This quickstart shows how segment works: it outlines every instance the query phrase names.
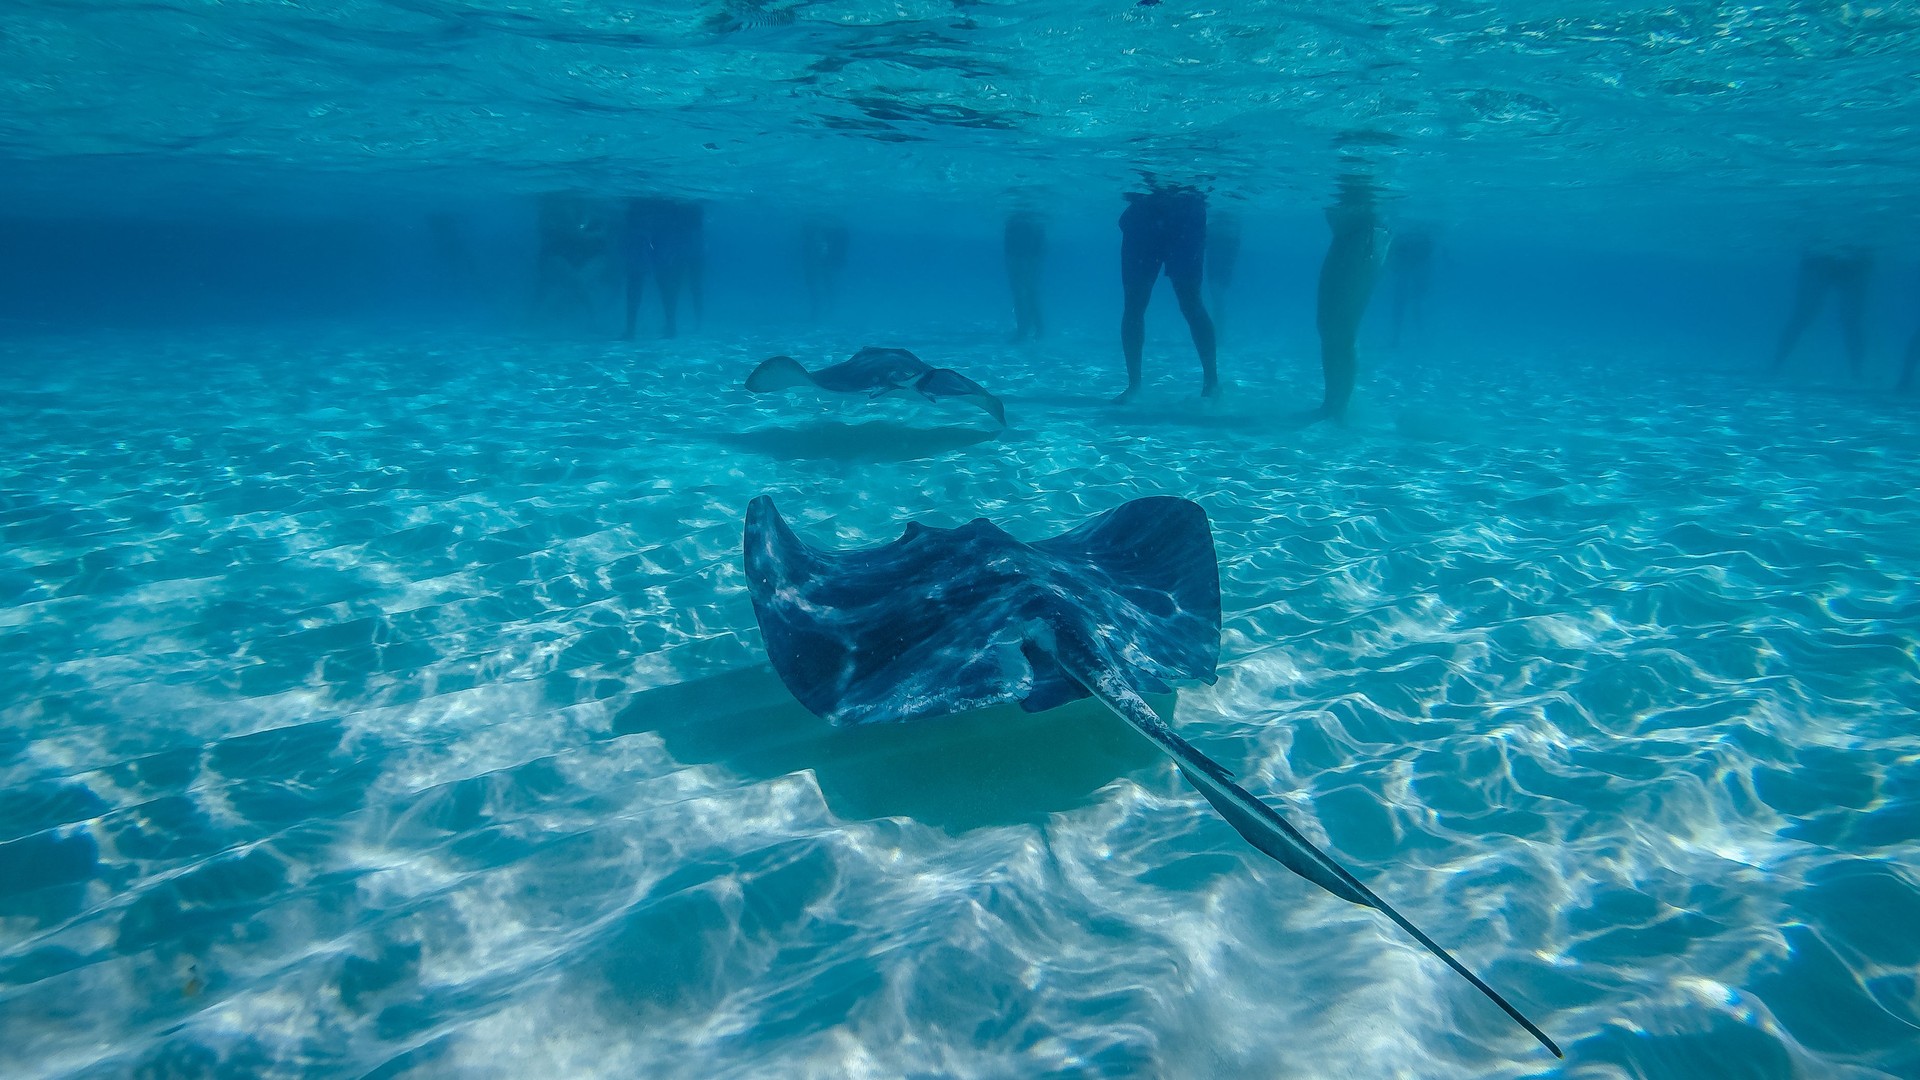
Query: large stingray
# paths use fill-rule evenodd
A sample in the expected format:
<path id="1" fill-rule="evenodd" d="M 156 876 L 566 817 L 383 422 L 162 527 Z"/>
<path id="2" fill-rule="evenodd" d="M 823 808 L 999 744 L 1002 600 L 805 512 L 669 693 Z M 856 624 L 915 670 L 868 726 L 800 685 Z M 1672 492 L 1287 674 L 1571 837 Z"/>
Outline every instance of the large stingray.
<path id="1" fill-rule="evenodd" d="M 1279 813 L 1235 783 L 1231 774 L 1172 731 L 1140 695 L 1166 692 L 1173 681 L 1216 681 L 1221 612 L 1218 570 L 1208 518 L 1197 503 L 1165 496 L 1133 500 L 1057 537 L 1024 544 L 982 518 L 952 530 L 910 523 L 898 541 L 868 549 L 826 552 L 802 542 L 764 494 L 747 507 L 744 556 L 749 592 L 774 670 L 806 709 L 836 723 L 867 723 L 944 715 L 1009 701 L 1035 712 L 1092 695 L 1174 759 L 1182 773 L 1234 829 L 1259 850 L 1338 897 L 1380 911 L 1491 999 L 1558 1057 L 1559 1047 L 1505 999 L 1294 828 Z"/>
<path id="2" fill-rule="evenodd" d="M 959 399 L 977 406 L 1005 425 L 1005 412 L 1000 401 L 978 384 L 950 369 L 933 367 L 905 349 L 865 347 L 848 360 L 811 373 L 789 355 L 774 356 L 764 361 L 749 374 L 744 387 L 751 393 L 768 393 L 805 385 L 836 393 L 864 394 L 870 399 L 898 393 L 917 393 L 928 400 Z"/>

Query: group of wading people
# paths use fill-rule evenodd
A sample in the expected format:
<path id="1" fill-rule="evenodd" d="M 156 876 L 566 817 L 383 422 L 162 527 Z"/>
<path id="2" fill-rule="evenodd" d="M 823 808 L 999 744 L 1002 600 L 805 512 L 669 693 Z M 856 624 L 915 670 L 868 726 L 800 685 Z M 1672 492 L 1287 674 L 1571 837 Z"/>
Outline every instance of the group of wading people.
<path id="1" fill-rule="evenodd" d="M 696 324 L 702 316 L 704 295 L 704 210 L 698 201 L 651 197 L 613 199 L 567 193 L 542 195 L 538 205 L 538 256 L 533 304 L 536 317 L 558 323 L 592 313 L 596 284 L 609 278 L 625 278 L 624 338 L 634 338 L 646 284 L 651 277 L 660 304 L 662 337 L 676 337 L 681 296 L 687 297 Z M 811 315 L 817 320 L 830 308 L 847 252 L 847 228 L 836 219 L 817 214 L 806 219 L 800 232 L 800 253 Z"/>
<path id="2" fill-rule="evenodd" d="M 1777 373 L 1782 370 L 1803 333 L 1816 320 L 1830 297 L 1834 300 L 1851 375 L 1857 380 L 1865 374 L 1865 325 L 1866 293 L 1872 275 L 1873 253 L 1863 247 L 1842 245 L 1809 249 L 1802 256 L 1798 271 L 1794 302 L 1780 337 L 1770 371 Z M 1916 332 L 1906 349 L 1896 391 L 1912 392 L 1920 375 L 1920 331 Z"/>
<path id="3" fill-rule="evenodd" d="M 1230 283 L 1239 248 L 1238 224 L 1231 217 L 1217 224 L 1210 238 L 1206 196 L 1190 186 L 1151 184 L 1145 192 L 1129 193 L 1119 224 L 1122 234 L 1120 264 L 1123 298 L 1121 341 L 1128 382 L 1115 403 L 1131 402 L 1141 388 L 1145 314 L 1155 284 L 1164 273 L 1189 328 L 1202 370 L 1202 398 L 1219 394 L 1215 327 L 1202 296 L 1202 280 L 1209 280 L 1216 308 Z M 1393 255 L 1377 213 L 1373 187 L 1361 177 L 1345 177 L 1326 215 L 1333 234 L 1319 276 L 1317 318 L 1325 390 L 1319 416 L 1342 418 L 1355 386 L 1357 332 L 1383 265 L 1389 265 L 1395 280 L 1394 337 L 1424 295 L 1433 245 L 1423 233 L 1407 236 Z M 1040 333 L 1037 288 L 1041 228 L 1031 215 L 1016 214 L 1008 223 L 1006 237 L 1007 263 L 1015 299 L 1016 338 Z"/>
<path id="4" fill-rule="evenodd" d="M 703 308 L 703 208 L 696 202 L 661 198 L 605 199 L 582 195 L 556 193 L 540 197 L 537 224 L 539 248 L 533 305 L 537 316 L 560 321 L 591 310 L 594 281 L 610 276 L 625 274 L 625 337 L 633 338 L 646 279 L 651 275 L 661 302 L 663 336 L 676 336 L 680 295 L 685 291 L 697 321 Z"/>
<path id="5" fill-rule="evenodd" d="M 594 281 L 625 275 L 624 337 L 633 338 L 648 278 L 659 298 L 663 336 L 674 337 L 683 294 L 698 321 L 704 300 L 703 213 L 699 203 L 669 198 L 609 199 L 556 192 L 540 199 L 538 217 L 539 254 L 533 307 L 540 317 L 559 321 L 591 311 Z M 1121 217 L 1122 341 L 1128 384 L 1115 402 L 1129 402 L 1140 390 L 1145 311 L 1155 283 L 1165 273 L 1189 325 L 1203 371 L 1203 397 L 1219 393 L 1214 325 L 1200 294 L 1203 278 L 1211 277 L 1216 307 L 1231 279 L 1238 250 L 1238 226 L 1228 219 L 1209 240 L 1205 195 L 1191 187 L 1155 185 L 1127 196 L 1128 205 Z M 1327 416 L 1341 416 L 1353 390 L 1356 335 L 1387 245 L 1375 215 L 1372 189 L 1363 182 L 1349 182 L 1327 214 L 1334 233 L 1321 274 L 1318 318 L 1327 388 L 1322 410 Z M 1004 247 L 1018 340 L 1044 333 L 1040 284 L 1046 249 L 1044 220 L 1024 210 L 1006 220 Z M 848 230 L 837 218 L 808 217 L 800 230 L 801 263 L 811 317 L 817 319 L 830 310 L 847 252 Z M 1405 247 L 1422 253 L 1418 263 L 1400 265 L 1402 284 L 1397 294 L 1395 321 L 1424 288 L 1426 244 L 1421 239 Z"/>
<path id="6" fill-rule="evenodd" d="M 703 211 L 698 202 L 661 198 L 605 199 L 556 193 L 540 200 L 536 312 L 552 318 L 590 307 L 589 283 L 594 274 L 625 273 L 625 337 L 633 338 L 646 281 L 650 276 L 661 305 L 663 336 L 676 335 L 680 297 L 686 296 L 698 321 L 703 303 Z M 1129 403 L 1141 389 L 1145 314 L 1154 286 L 1164 273 L 1189 329 L 1202 371 L 1201 395 L 1209 399 L 1219 393 L 1215 326 L 1201 292 L 1206 280 L 1216 309 L 1230 284 L 1239 248 L 1238 224 L 1230 217 L 1216 222 L 1210 237 L 1206 195 L 1191 186 L 1153 184 L 1130 194 L 1120 219 L 1121 339 L 1127 385 L 1114 402 Z M 1355 387 L 1357 333 L 1383 269 L 1394 279 L 1393 334 L 1397 344 L 1403 324 L 1422 306 L 1430 277 L 1432 241 L 1423 231 L 1390 238 L 1378 215 L 1374 189 L 1364 177 L 1344 177 L 1326 214 L 1332 235 L 1319 272 L 1316 315 L 1325 392 L 1317 416 L 1343 418 Z M 1809 252 L 1801 262 L 1796 298 L 1778 343 L 1772 368 L 1781 369 L 1803 332 L 1834 298 L 1851 369 L 1857 378 L 1864 364 L 1864 298 L 1872 256 L 1859 248 Z M 1017 211 L 1007 219 L 1003 238 L 1006 270 L 1012 295 L 1016 341 L 1044 334 L 1041 282 L 1046 250 L 1045 221 L 1033 211 Z M 830 311 L 847 254 L 848 230 L 840 220 L 815 214 L 800 228 L 800 256 L 810 315 L 816 320 Z M 1916 334 L 1905 355 L 1898 389 L 1911 390 L 1920 374 L 1920 334 Z"/>

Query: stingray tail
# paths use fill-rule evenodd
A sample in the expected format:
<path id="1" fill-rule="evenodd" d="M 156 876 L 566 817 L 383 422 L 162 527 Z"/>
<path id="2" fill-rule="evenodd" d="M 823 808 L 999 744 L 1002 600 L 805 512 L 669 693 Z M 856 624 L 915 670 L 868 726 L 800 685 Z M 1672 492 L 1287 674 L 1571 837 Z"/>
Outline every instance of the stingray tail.
<path id="1" fill-rule="evenodd" d="M 752 393 L 768 393 L 799 386 L 815 385 L 814 379 L 806 369 L 790 356 L 778 355 L 763 361 L 746 377 L 745 388 Z"/>
<path id="2" fill-rule="evenodd" d="M 1183 775 L 1245 840 L 1289 869 L 1342 899 L 1378 910 L 1482 992 L 1557 1057 L 1565 1057 L 1557 1044 L 1502 996 L 1305 837 L 1274 809 L 1232 781 L 1232 774 L 1173 732 L 1151 707 L 1116 674 L 1098 664 L 1063 666 L 1109 709 L 1174 758 Z"/>

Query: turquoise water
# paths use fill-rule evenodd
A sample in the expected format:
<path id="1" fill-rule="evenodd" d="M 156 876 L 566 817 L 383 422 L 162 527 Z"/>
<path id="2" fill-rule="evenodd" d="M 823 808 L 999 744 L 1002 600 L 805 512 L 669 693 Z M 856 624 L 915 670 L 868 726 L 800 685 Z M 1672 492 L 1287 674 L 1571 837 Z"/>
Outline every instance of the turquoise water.
<path id="1" fill-rule="evenodd" d="M 73 5 L 28 1 L 0 20 L 0 1076 L 1920 1077 L 1920 399 L 1888 391 L 1915 326 L 1914 12 L 1898 7 L 1579 8 L 1512 18 L 1490 7 L 1068 4 L 350 5 Z M 1153 748 L 1089 704 L 836 730 L 801 709 L 768 666 L 740 567 L 743 512 L 765 492 L 811 543 L 853 547 L 984 515 L 1023 539 L 1051 536 L 1140 495 L 1192 498 L 1212 519 L 1225 611 L 1219 681 L 1154 700 L 1163 716 L 1511 999 L 1567 1050 L 1561 1063 L 1378 914 L 1332 898 L 1247 847 Z M 612 284 L 569 320 L 531 315 L 533 195 L 558 188 L 708 200 L 707 318 L 672 341 L 621 342 Z M 1119 408 L 1117 197 L 1147 171 L 1200 183 L 1246 224 L 1241 278 L 1220 298 L 1224 398 L 1202 402 L 1186 334 L 1164 290 L 1149 314 L 1145 398 Z M 1433 229 L 1440 249 L 1427 313 L 1392 343 L 1384 286 L 1361 337 L 1362 386 L 1345 425 L 1283 422 L 1321 393 L 1313 297 L 1334 178 L 1361 171 L 1382 186 L 1388 223 Z M 865 344 L 900 345 L 979 380 L 1006 402 L 1004 430 L 967 406 L 746 395 L 741 380 L 771 353 L 824 365 Z M 1850 376 L 1829 310 L 1779 375 L 1764 373 L 1806 244 L 1875 245 L 1866 369 Z M 998 229 L 1012 205 L 1049 215 L 1048 335 L 1011 345 Z M 851 222 L 854 250 L 833 312 L 809 322 L 791 233 L 817 209 Z M 436 252 L 423 214 L 454 212 L 466 253 Z"/>

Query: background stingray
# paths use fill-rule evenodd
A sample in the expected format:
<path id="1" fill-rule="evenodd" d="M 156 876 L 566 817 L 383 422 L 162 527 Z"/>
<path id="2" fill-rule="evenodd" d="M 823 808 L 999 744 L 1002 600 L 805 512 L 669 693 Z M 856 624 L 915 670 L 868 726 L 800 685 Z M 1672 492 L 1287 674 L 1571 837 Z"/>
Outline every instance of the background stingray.
<path id="1" fill-rule="evenodd" d="M 1024 544 L 982 518 L 951 530 L 910 523 L 896 542 L 865 550 L 823 551 L 801 542 L 765 494 L 749 503 L 743 550 L 749 591 L 773 668 L 806 709 L 833 722 L 859 724 L 944 715 L 1013 702 L 1033 713 L 1092 695 L 1176 760 L 1182 773 L 1237 832 L 1264 853 L 1338 897 L 1380 911 L 1480 990 L 1554 1053 L 1563 1056 L 1555 1042 L 1471 971 L 1166 725 L 1140 695 L 1167 691 L 1174 681 L 1215 681 L 1221 612 L 1217 562 L 1206 512 L 1188 500 L 1166 497 L 1135 499 L 1055 538 Z"/>
<path id="2" fill-rule="evenodd" d="M 949 368 L 935 368 L 905 349 L 864 347 L 848 360 L 811 373 L 790 356 L 774 356 L 760 363 L 746 379 L 745 388 L 756 395 L 808 385 L 832 393 L 862 394 L 870 398 L 899 394 L 917 394 L 929 401 L 960 400 L 982 409 L 1004 427 L 1005 413 L 1001 401 L 975 382 Z"/>

